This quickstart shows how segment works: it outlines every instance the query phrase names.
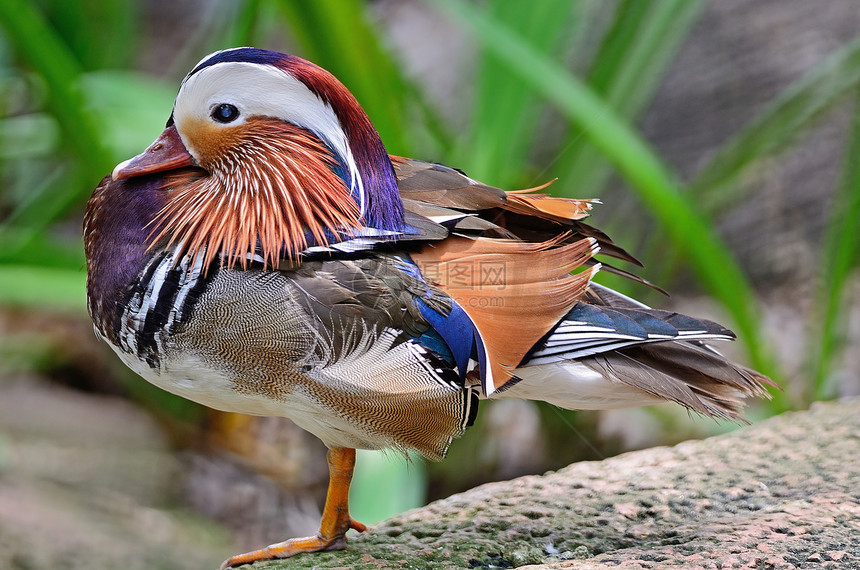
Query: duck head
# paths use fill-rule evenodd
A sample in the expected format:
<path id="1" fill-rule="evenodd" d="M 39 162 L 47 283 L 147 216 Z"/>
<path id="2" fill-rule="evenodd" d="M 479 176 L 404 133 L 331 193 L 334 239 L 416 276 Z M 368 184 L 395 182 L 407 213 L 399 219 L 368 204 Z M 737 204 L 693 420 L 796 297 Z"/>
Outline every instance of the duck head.
<path id="1" fill-rule="evenodd" d="M 276 266 L 280 258 L 294 259 L 310 244 L 326 245 L 367 228 L 399 233 L 403 227 L 403 209 L 393 168 L 385 148 L 372 123 L 351 93 L 329 72 L 299 57 L 253 48 L 238 48 L 217 52 L 204 58 L 183 80 L 165 131 L 143 153 L 118 165 L 111 175 L 115 181 L 155 173 L 164 175 L 164 204 L 153 222 L 152 243 L 175 244 L 191 256 L 204 251 L 208 262 L 221 252 L 222 263 L 245 265 L 254 255 L 261 256 L 266 266 Z"/>

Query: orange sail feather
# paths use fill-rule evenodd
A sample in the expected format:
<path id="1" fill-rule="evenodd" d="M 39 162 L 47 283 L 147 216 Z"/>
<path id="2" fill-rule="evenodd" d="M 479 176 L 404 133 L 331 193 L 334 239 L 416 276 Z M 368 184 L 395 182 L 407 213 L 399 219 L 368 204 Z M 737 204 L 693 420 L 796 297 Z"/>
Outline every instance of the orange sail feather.
<path id="1" fill-rule="evenodd" d="M 512 377 L 511 372 L 536 342 L 543 336 L 566 314 L 585 292 L 597 266 L 578 273 L 573 273 L 597 252 L 596 240 L 586 238 L 560 246 L 567 234 L 562 234 L 557 239 L 541 243 L 532 243 L 509 240 L 482 238 L 473 239 L 453 237 L 438 244 L 426 246 L 412 257 L 427 280 L 433 282 L 456 300 L 470 317 L 481 335 L 490 362 L 492 383 L 484 388 L 490 393 L 501 387 Z"/>

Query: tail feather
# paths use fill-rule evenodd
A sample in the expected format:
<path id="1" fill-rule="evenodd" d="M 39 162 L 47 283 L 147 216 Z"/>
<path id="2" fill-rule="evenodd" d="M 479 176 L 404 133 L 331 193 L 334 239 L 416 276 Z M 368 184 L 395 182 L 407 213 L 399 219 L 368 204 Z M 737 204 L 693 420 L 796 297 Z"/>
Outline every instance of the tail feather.
<path id="1" fill-rule="evenodd" d="M 734 333 L 718 323 L 664 310 L 656 310 L 605 287 L 592 283 L 584 296 L 530 352 L 516 371 L 520 384 L 512 386 L 509 395 L 545 400 L 570 409 L 588 409 L 646 404 L 669 399 L 703 415 L 744 422 L 739 414 L 745 399 L 752 397 L 769 397 L 765 387 L 779 387 L 765 376 L 726 359 L 704 342 L 735 339 Z"/>
<path id="2" fill-rule="evenodd" d="M 677 340 L 681 341 L 702 340 L 730 340 L 734 338 L 733 333 L 721 325 L 704 319 L 698 319 L 677 313 L 634 306 L 623 306 L 613 307 L 580 301 L 565 316 L 531 351 L 523 365 L 538 365 L 562 360 L 577 359 L 641 344 Z"/>
<path id="3" fill-rule="evenodd" d="M 775 383 L 765 376 L 729 361 L 703 344 L 691 342 L 661 342 L 630 347 L 585 358 L 579 362 L 608 378 L 640 389 L 662 399 L 673 401 L 704 415 L 745 422 L 739 414 L 745 399 L 752 397 L 770 397 L 764 386 L 776 387 Z"/>

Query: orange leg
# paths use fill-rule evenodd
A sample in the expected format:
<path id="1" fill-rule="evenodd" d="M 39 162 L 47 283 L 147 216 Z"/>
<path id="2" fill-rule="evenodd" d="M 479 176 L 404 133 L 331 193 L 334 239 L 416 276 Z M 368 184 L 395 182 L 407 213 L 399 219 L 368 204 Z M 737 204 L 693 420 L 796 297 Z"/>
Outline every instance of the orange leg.
<path id="1" fill-rule="evenodd" d="M 346 545 L 345 535 L 350 528 L 362 532 L 367 531 L 366 526 L 352 519 L 349 514 L 348 505 L 349 488 L 355 464 L 355 449 L 337 448 L 328 451 L 328 461 L 330 480 L 319 532 L 316 536 L 290 539 L 286 541 L 270 545 L 266 548 L 231 557 L 221 565 L 221 570 L 263 560 L 286 558 L 302 553 L 344 549 Z"/>

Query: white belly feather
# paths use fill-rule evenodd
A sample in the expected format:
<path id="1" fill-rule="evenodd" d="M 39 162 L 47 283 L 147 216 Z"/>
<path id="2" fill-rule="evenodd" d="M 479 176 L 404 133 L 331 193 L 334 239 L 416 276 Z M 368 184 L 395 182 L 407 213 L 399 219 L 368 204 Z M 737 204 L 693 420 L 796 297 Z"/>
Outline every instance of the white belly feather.
<path id="1" fill-rule="evenodd" d="M 522 380 L 510 388 L 493 395 L 493 398 L 509 397 L 545 401 L 563 408 L 585 410 L 609 409 L 644 406 L 663 401 L 639 389 L 620 382 L 609 379 L 580 363 L 568 360 L 559 362 L 517 368 L 513 373 Z"/>

